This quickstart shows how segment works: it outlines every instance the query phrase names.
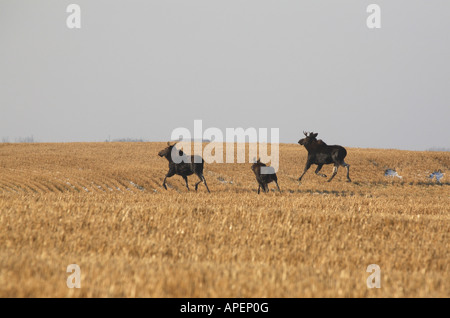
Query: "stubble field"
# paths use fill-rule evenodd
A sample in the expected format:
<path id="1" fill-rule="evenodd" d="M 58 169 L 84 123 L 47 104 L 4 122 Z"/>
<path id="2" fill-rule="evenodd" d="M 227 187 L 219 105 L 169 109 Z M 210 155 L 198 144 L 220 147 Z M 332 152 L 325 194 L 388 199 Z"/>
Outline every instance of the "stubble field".
<path id="1" fill-rule="evenodd" d="M 176 176 L 169 179 L 167 192 L 161 185 L 168 168 L 166 159 L 156 156 L 166 143 L 104 143 L 0 144 L 0 297 L 450 297 L 450 184 L 446 174 L 440 185 L 426 177 L 435 170 L 449 171 L 450 153 L 348 148 L 346 162 L 350 164 L 351 183 L 345 182 L 345 169 L 341 168 L 332 182 L 315 175 L 313 166 L 299 185 L 297 179 L 303 170 L 307 151 L 297 144 L 281 144 L 278 177 L 282 192 L 256 193 L 257 184 L 249 164 L 207 164 L 204 172 L 211 194 L 200 183 L 198 192 L 193 191 L 196 176 L 189 177 L 190 193 L 186 190 L 182 177 Z M 381 270 L 381 288 L 368 289 L 366 281 L 370 274 L 365 270 L 369 264 L 378 264 Z M 81 289 L 67 288 L 68 264 L 78 264 L 81 270 Z M 384 177 L 386 168 L 395 169 L 403 178 Z M 333 166 L 324 166 L 323 173 L 330 175 Z"/>

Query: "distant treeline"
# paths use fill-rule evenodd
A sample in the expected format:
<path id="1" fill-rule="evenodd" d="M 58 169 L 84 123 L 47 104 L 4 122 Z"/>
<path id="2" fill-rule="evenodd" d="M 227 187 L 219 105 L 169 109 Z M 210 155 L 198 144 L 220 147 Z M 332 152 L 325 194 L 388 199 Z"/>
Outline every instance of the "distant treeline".
<path id="1" fill-rule="evenodd" d="M 105 140 L 105 142 L 145 142 L 145 140 L 144 139 L 130 138 L 120 138 L 111 140 L 109 139 Z"/>
<path id="2" fill-rule="evenodd" d="M 440 147 L 434 147 L 426 149 L 426 151 L 430 151 L 443 152 L 449 152 L 450 150 L 450 148 Z"/>
<path id="3" fill-rule="evenodd" d="M 2 143 L 8 143 L 12 142 L 17 143 L 34 143 L 35 141 L 33 136 L 29 137 L 20 137 L 14 138 L 14 141 L 10 141 L 9 138 L 10 137 L 2 137 Z"/>
<path id="4" fill-rule="evenodd" d="M 150 142 L 150 140 L 146 140 L 141 138 L 119 138 L 117 139 L 106 139 L 105 142 Z M 202 142 L 211 142 L 211 140 L 207 139 L 200 140 L 196 139 L 190 139 L 191 142 L 201 141 Z M 187 139 L 183 141 L 189 141 L 189 139 Z"/>

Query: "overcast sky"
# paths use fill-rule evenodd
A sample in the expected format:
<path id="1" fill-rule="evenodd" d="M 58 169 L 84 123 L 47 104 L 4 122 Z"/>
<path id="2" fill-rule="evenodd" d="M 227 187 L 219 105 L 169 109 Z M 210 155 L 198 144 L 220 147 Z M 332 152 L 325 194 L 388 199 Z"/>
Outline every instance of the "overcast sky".
<path id="1" fill-rule="evenodd" d="M 400 0 L 395 1 L 357 0 L 335 1 L 228 0 L 128 1 L 0 0 L 0 140 L 32 136 L 39 142 L 103 141 L 109 138 L 140 138 L 152 141 L 169 140 L 173 129 L 183 127 L 193 130 L 194 119 L 203 119 L 203 128 L 218 127 L 225 133 L 225 128 L 279 128 L 281 143 L 296 143 L 304 130 L 317 132 L 326 143 L 353 147 L 423 150 L 433 147 L 450 147 L 450 1 Z M 381 29 L 368 29 L 366 6 L 375 2 L 381 6 Z M 81 29 L 68 29 L 66 8 L 72 2 L 81 6 Z"/>

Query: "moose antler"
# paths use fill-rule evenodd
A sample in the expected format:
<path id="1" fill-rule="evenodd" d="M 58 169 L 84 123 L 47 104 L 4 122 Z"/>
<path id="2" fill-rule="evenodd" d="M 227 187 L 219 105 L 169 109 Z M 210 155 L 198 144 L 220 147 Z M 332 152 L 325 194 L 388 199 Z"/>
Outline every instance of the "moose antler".
<path id="1" fill-rule="evenodd" d="M 307 137 L 308 136 L 307 132 L 303 131 L 304 135 Z"/>

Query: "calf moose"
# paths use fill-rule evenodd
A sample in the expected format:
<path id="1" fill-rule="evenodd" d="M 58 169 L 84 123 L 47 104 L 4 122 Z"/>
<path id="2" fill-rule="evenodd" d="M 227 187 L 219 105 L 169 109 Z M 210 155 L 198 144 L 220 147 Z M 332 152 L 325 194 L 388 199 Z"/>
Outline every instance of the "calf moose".
<path id="1" fill-rule="evenodd" d="M 184 154 L 182 150 L 179 150 L 179 156 L 185 158 L 179 163 L 175 163 L 172 158 L 172 150 L 177 142 L 173 143 L 167 142 L 168 146 L 157 154 L 161 157 L 165 157 L 169 162 L 169 170 L 164 179 L 163 183 L 163 187 L 167 190 L 166 183 L 166 179 L 176 174 L 182 176 L 185 182 L 186 186 L 189 192 L 188 179 L 186 177 L 196 173 L 200 180 L 195 185 L 195 189 L 197 192 L 198 184 L 202 181 L 206 187 L 207 190 L 210 194 L 210 191 L 208 187 L 204 176 L 203 175 L 203 169 L 204 163 L 203 159 L 199 156 L 192 155 L 188 156 Z M 194 161 L 195 157 L 201 158 L 198 163 Z"/>
<path id="2" fill-rule="evenodd" d="M 268 187 L 268 183 L 274 181 L 279 191 L 281 192 L 277 182 L 277 177 L 275 171 L 272 167 L 268 167 L 258 159 L 257 162 L 254 163 L 251 168 L 253 171 L 256 177 L 259 186 L 258 187 L 258 195 L 260 192 L 260 188 L 262 188 L 264 192 L 268 192 L 269 191 Z M 261 173 L 261 169 L 262 167 L 266 167 L 274 171 L 272 172 L 274 173 L 267 174 L 263 174 Z"/>
<path id="3" fill-rule="evenodd" d="M 344 159 L 348 153 L 344 147 L 337 145 L 328 145 L 321 140 L 316 139 L 318 133 L 314 133 L 310 132 L 309 135 L 304 131 L 305 138 L 298 141 L 299 144 L 305 146 L 308 152 L 307 162 L 303 174 L 298 178 L 299 182 L 312 164 L 316 164 L 318 168 L 314 171 L 318 175 L 326 178 L 327 176 L 324 174 L 319 173 L 319 172 L 324 164 L 334 164 L 333 173 L 328 182 L 332 180 L 337 173 L 339 165 L 347 168 L 347 181 L 351 182 L 349 175 L 349 170 L 350 164 L 345 163 Z"/>

